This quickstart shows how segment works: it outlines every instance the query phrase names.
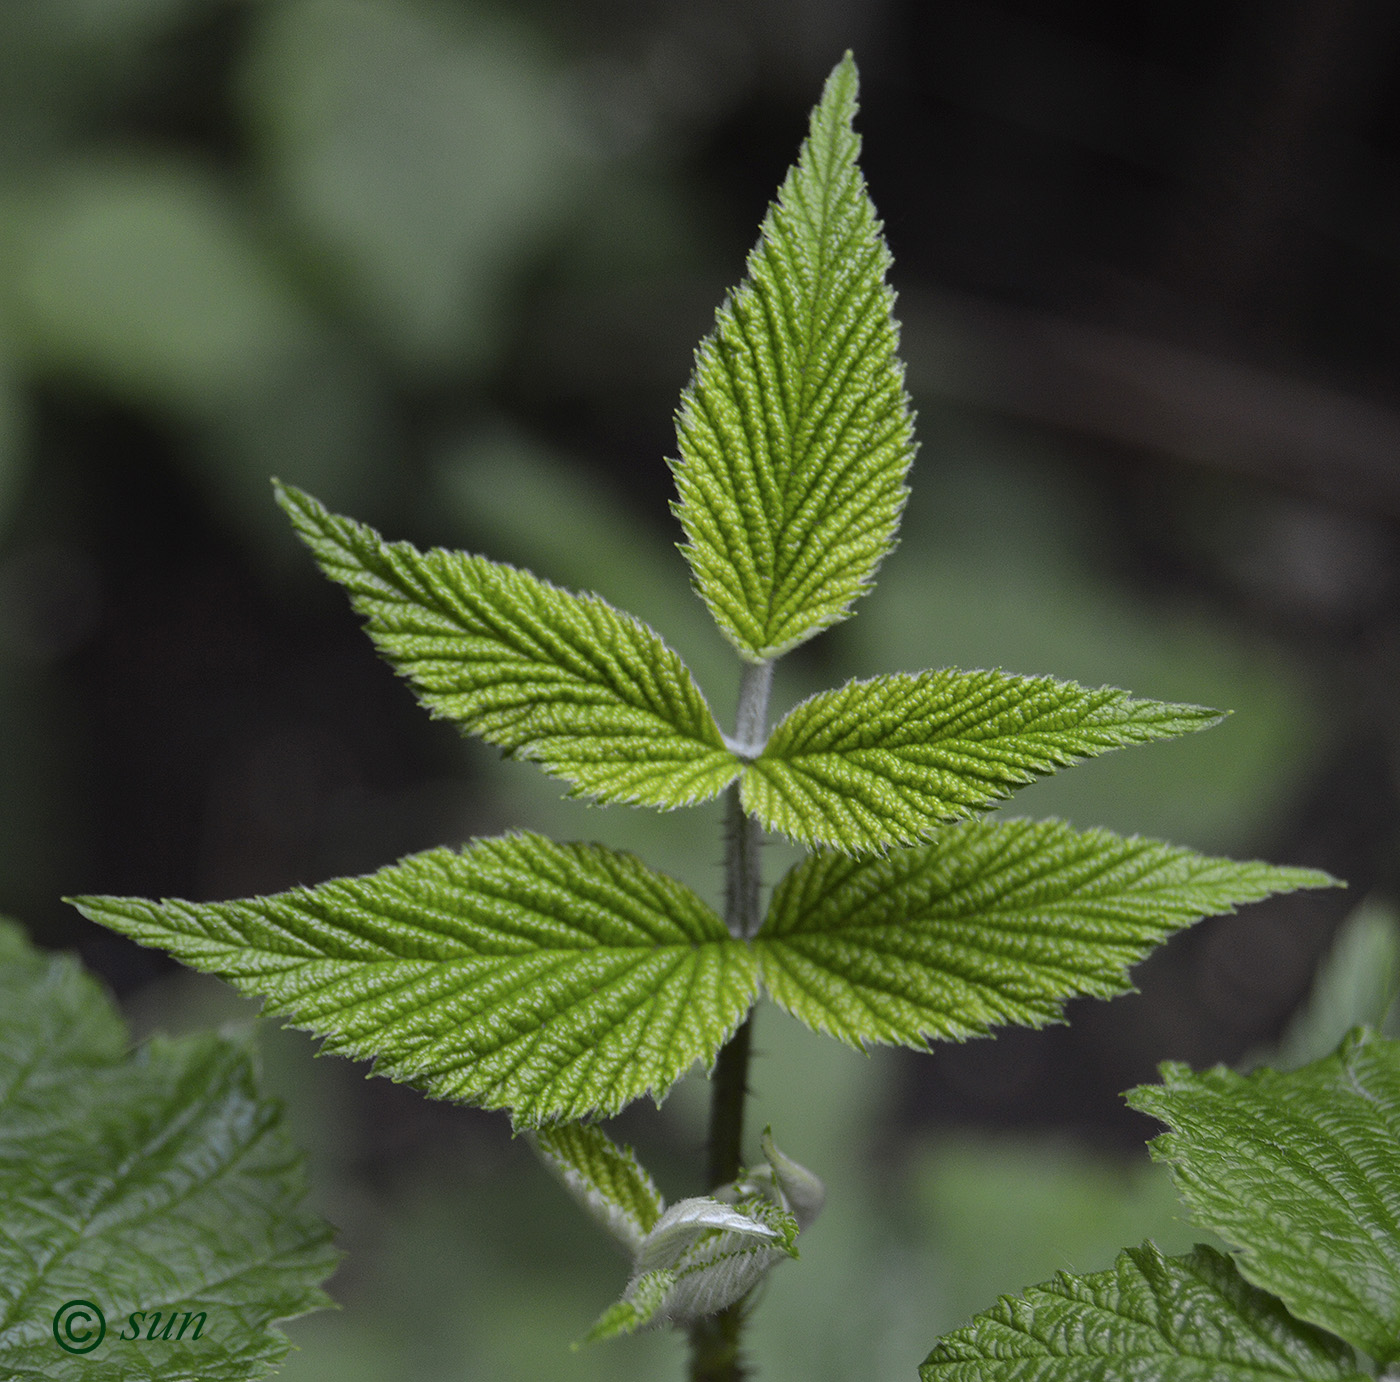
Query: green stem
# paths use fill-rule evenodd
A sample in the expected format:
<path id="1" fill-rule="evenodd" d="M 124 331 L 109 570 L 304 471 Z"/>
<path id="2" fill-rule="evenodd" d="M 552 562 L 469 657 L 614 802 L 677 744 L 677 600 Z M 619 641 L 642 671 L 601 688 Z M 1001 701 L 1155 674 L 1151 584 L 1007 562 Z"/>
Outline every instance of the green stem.
<path id="1" fill-rule="evenodd" d="M 743 1126 L 751 1050 L 752 1012 L 719 1052 L 711 1079 L 712 1091 L 707 1170 L 711 1190 L 736 1179 L 742 1167 Z M 746 939 L 756 933 L 761 920 L 761 826 L 743 811 L 737 783 L 728 790 L 725 820 L 725 920 L 732 934 Z M 739 1382 L 744 1373 L 740 1360 L 740 1340 L 746 1313 L 744 1299 L 691 1326 L 691 1382 Z M 741 681 L 734 744 L 745 756 L 756 756 L 767 737 L 767 708 L 772 672 L 772 663 L 745 664 Z"/>

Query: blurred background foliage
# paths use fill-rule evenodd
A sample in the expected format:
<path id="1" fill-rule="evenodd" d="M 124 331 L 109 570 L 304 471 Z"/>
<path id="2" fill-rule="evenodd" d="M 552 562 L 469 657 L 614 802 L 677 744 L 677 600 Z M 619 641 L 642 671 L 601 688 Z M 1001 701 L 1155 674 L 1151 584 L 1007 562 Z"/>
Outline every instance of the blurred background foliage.
<path id="1" fill-rule="evenodd" d="M 0 906 L 101 972 L 145 1031 L 251 1019 L 230 993 L 85 924 L 56 900 L 75 891 L 222 898 L 367 870 L 411 850 L 521 825 L 629 846 L 713 896 L 718 886 L 718 815 L 600 811 L 424 716 L 290 537 L 267 487 L 274 473 L 400 537 L 467 547 L 605 595 L 654 623 L 684 654 L 727 719 L 738 677 L 675 555 L 667 469 L 676 397 L 833 61 L 850 46 L 862 67 L 867 176 L 888 229 L 922 445 L 900 546 L 854 619 L 783 662 L 776 706 L 853 674 L 951 664 L 1054 674 L 1233 709 L 1210 734 L 1105 758 L 1024 792 L 1012 809 L 1331 869 L 1351 892 L 1284 899 L 1196 927 L 1140 969 L 1140 996 L 1071 1007 L 1071 1025 L 935 1051 L 858 1056 L 762 1013 L 755 1122 L 830 1181 L 831 1209 L 767 1293 L 754 1351 L 769 1378 L 907 1378 L 939 1328 L 1059 1267 L 1092 1270 L 1147 1233 L 1173 1248 L 1194 1238 L 1141 1144 L 1153 1129 L 1117 1097 L 1163 1060 L 1301 1059 L 1394 998 L 1397 726 L 1400 475 L 1400 12 L 1383 0 L 1187 0 L 1159 6 L 948 0 L 5 0 L 0 28 Z M 349 1256 L 333 1286 L 346 1311 L 300 1323 L 289 1378 L 677 1376 L 678 1342 L 657 1338 L 565 1353 L 626 1275 L 496 1117 L 429 1103 L 272 1028 L 261 1042 Z M 654 1117 L 621 1118 L 673 1196 L 695 1192 L 705 1088 L 696 1076 Z"/>

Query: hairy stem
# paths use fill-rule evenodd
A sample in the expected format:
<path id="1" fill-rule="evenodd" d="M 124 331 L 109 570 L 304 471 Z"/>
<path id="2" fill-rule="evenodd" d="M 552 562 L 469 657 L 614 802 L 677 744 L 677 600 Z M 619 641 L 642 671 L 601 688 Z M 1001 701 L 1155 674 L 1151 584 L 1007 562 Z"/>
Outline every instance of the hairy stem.
<path id="1" fill-rule="evenodd" d="M 736 1178 L 742 1166 L 743 1126 L 751 1046 L 752 1012 L 720 1051 L 713 1072 L 707 1167 L 711 1190 Z M 743 811 L 737 783 L 728 790 L 725 819 L 725 920 L 732 934 L 745 939 L 755 933 L 761 921 L 761 826 Z M 747 1301 L 741 1300 L 691 1327 L 691 1382 L 737 1382 L 744 1375 L 740 1360 L 740 1341 Z M 773 663 L 745 664 L 741 680 L 734 741 L 741 751 L 756 756 L 767 737 L 767 710 Z"/>
<path id="2" fill-rule="evenodd" d="M 720 1051 L 712 1077 L 712 1095 L 708 1152 L 708 1185 L 711 1190 L 734 1180 L 742 1167 L 742 1138 L 751 1044 L 752 1018 L 751 1012 Z"/>
<path id="3" fill-rule="evenodd" d="M 725 920 L 732 934 L 741 938 L 752 936 L 761 922 L 760 899 L 762 830 L 758 822 L 745 814 L 740 798 L 739 786 L 736 782 L 727 790 L 725 814 Z M 740 686 L 734 742 L 746 755 L 757 756 L 767 738 L 767 708 L 772 676 L 772 662 L 745 664 Z"/>

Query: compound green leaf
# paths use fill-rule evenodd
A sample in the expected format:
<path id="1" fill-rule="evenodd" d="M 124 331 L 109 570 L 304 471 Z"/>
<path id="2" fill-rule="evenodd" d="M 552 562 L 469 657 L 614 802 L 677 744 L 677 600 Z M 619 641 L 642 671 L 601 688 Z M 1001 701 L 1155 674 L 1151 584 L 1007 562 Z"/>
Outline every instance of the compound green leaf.
<path id="1" fill-rule="evenodd" d="M 747 1012 L 757 991 L 756 965 L 747 947 L 731 938 L 719 917 L 682 884 L 648 869 L 634 856 L 589 844 L 558 844 L 533 834 L 477 840 L 459 852 L 440 847 L 370 874 L 258 898 L 213 904 L 96 897 L 73 899 L 90 918 L 267 999 L 269 1011 L 325 1037 L 329 1051 L 376 1060 L 376 1071 L 442 1098 L 508 1109 L 519 1126 L 610 1113 L 648 1091 L 659 1099 L 695 1061 L 709 1064 Z"/>
<path id="2" fill-rule="evenodd" d="M 665 1208 L 663 1199 L 651 1176 L 641 1167 L 632 1148 L 616 1146 L 598 1126 L 573 1123 L 542 1129 L 533 1138 L 545 1162 L 579 1203 L 635 1257 Z"/>
<path id="3" fill-rule="evenodd" d="M 337 1261 L 329 1226 L 305 1210 L 301 1159 L 281 1128 L 278 1105 L 259 1094 L 250 1053 L 238 1042 L 210 1035 L 152 1040 L 128 1057 L 126 1030 L 103 992 L 70 958 L 35 952 L 13 925 L 0 921 L 0 1375 L 9 1380 L 60 1379 L 70 1382 L 236 1382 L 263 1376 L 285 1357 L 291 1344 L 274 1323 L 332 1303 L 319 1287 Z M 139 1316 L 140 1342 L 132 1340 L 133 1316 Z"/>
<path id="4" fill-rule="evenodd" d="M 688 539 L 684 548 L 699 591 L 726 636 L 747 660 L 771 659 L 846 616 L 851 602 L 869 589 L 876 567 L 893 546 L 914 446 L 890 288 L 883 279 L 891 261 L 857 162 L 860 142 L 853 129 L 859 79 L 849 54 L 833 71 L 811 119 L 810 132 L 761 228 L 744 281 L 719 310 L 715 332 L 703 341 L 676 419 L 680 458 L 673 466 L 680 499 L 674 508 Z"/>
<path id="5" fill-rule="evenodd" d="M 780 881 L 754 944 L 765 989 L 779 1005 L 809 1026 L 856 1046 L 872 1041 L 922 1046 L 927 1038 L 962 1039 L 1005 1023 L 1037 1027 L 1056 1020 L 1066 999 L 1081 995 L 1109 997 L 1131 991 L 1129 969 L 1173 933 L 1206 915 L 1223 913 L 1276 892 L 1331 885 L 1335 880 L 1317 871 L 1209 857 L 1163 843 L 1096 830 L 1078 831 L 1057 820 L 972 821 L 944 829 L 933 844 L 860 860 L 829 851 L 810 855 Z"/>
<path id="6" fill-rule="evenodd" d="M 511 566 L 444 549 L 419 550 L 408 543 L 386 543 L 372 528 L 332 513 L 297 489 L 278 485 L 278 499 L 327 576 L 347 588 L 377 647 L 436 716 L 449 719 L 514 755 L 531 760 L 600 800 L 673 807 L 709 799 L 724 789 L 740 771 L 698 687 L 679 657 L 648 626 L 592 595 L 575 595 Z"/>
<path id="7" fill-rule="evenodd" d="M 1400 1359 L 1400 1044 L 1357 1028 L 1333 1055 L 1285 1074 L 1262 1068 L 1244 1077 L 1220 1066 L 1197 1074 L 1176 1062 L 1162 1066 L 1163 1083 L 1130 1090 L 1128 1103 L 1171 1127 L 1151 1144 L 1153 1155 L 1166 1162 L 1195 1219 L 1238 1247 L 1240 1268 L 1253 1283 L 1279 1296 L 1295 1315 L 1324 1327 L 1387 1364 Z"/>
<path id="8" fill-rule="evenodd" d="M 1184 1257 L 1166 1258 L 1149 1243 L 1122 1252 L 1111 1269 L 1085 1276 L 1061 1275 L 1016 1297 L 1004 1297 L 969 1326 L 942 1337 L 920 1369 L 921 1382 L 1361 1382 L 1364 1376 L 1344 1343 L 1290 1317 L 1277 1300 L 1247 1284 L 1229 1258 L 1203 1245 Z"/>
<path id="9" fill-rule="evenodd" d="M 743 770 L 742 793 L 745 809 L 765 826 L 811 846 L 829 846 L 851 852 L 880 850 L 929 838 L 941 823 L 978 813 L 1039 776 L 1105 751 L 1203 729 L 1219 721 L 1220 713 L 1193 706 L 1138 700 L 1115 688 L 1088 689 L 1049 677 L 1023 677 L 1000 672 L 945 669 L 855 681 L 800 702 L 777 727 L 760 755 Z"/>

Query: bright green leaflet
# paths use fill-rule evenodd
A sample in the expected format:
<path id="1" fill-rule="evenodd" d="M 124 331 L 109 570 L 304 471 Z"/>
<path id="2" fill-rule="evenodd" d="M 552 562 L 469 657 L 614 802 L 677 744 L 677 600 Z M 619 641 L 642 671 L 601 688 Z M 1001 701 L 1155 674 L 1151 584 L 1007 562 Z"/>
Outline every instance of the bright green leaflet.
<path id="1" fill-rule="evenodd" d="M 278 499 L 327 576 L 347 588 L 378 649 L 410 682 L 428 709 L 520 757 L 530 759 L 600 800 L 673 807 L 712 798 L 740 771 L 697 686 L 681 660 L 650 628 L 593 595 L 574 595 L 511 566 L 439 548 L 423 552 L 406 543 L 387 543 L 370 527 L 331 513 L 314 499 L 288 486 L 278 486 Z"/>
<path id="2" fill-rule="evenodd" d="M 376 1071 L 442 1098 L 507 1109 L 522 1127 L 617 1109 L 648 1091 L 659 1099 L 695 1061 L 708 1065 L 750 1008 L 758 988 L 754 958 L 704 903 L 682 884 L 648 869 L 633 856 L 597 845 L 559 844 L 534 834 L 477 840 L 459 852 L 444 847 L 412 856 L 372 874 L 240 901 L 203 904 L 123 898 L 73 898 L 87 916 L 268 1000 L 268 1010 L 324 1037 L 329 1051 L 376 1060 Z"/>
<path id="3" fill-rule="evenodd" d="M 755 944 L 765 988 L 776 1003 L 808 1025 L 856 1046 L 872 1041 L 922 1046 L 927 1038 L 961 1038 L 985 1033 L 993 1024 L 1043 1025 L 1058 1018 L 1065 999 L 1087 994 L 1105 998 L 1131 991 L 1128 969 L 1181 927 L 1273 893 L 1334 883 L 1322 872 L 1200 856 L 1189 850 L 1100 830 L 1078 831 L 1059 821 L 974 821 L 945 829 L 932 845 L 858 860 L 827 851 L 807 857 L 780 882 Z"/>
<path id="4" fill-rule="evenodd" d="M 1246 1283 L 1228 1258 L 1203 1245 L 1184 1257 L 1166 1258 L 1151 1243 L 1121 1253 L 1112 1269 L 1086 1276 L 1061 1275 L 977 1315 L 971 1325 L 941 1338 L 919 1371 L 921 1382 L 1305 1382 L 1363 1382 L 1355 1360 L 1343 1342 L 1291 1318 L 1276 1300 Z"/>
<path id="5" fill-rule="evenodd" d="M 105 993 L 69 959 L 32 950 L 17 927 L 0 920 L 0 1374 L 9 1382 L 61 1378 L 66 1382 L 195 1382 L 238 1382 L 263 1376 L 284 1358 L 291 1345 L 274 1323 L 332 1304 L 319 1286 L 338 1261 L 329 1226 L 304 1209 L 301 1160 L 280 1127 L 278 1106 L 258 1093 L 250 1054 L 239 1042 L 207 1035 L 149 1042 L 128 1057 L 126 1031 Z M 59 1308 L 73 1300 L 90 1300 L 106 1315 L 106 1336 L 88 1354 L 68 1354 L 55 1341 L 52 1322 Z M 133 1311 L 206 1313 L 199 1339 L 139 1344 L 118 1339 Z M 78 1334 L 97 1327 L 90 1318 L 74 1325 Z"/>
<path id="6" fill-rule="evenodd" d="M 664 1201 L 652 1178 L 640 1165 L 632 1148 L 616 1146 L 598 1126 L 573 1123 L 543 1129 L 534 1137 L 536 1148 L 569 1193 L 631 1253 L 636 1254 L 665 1209 Z"/>
<path id="7" fill-rule="evenodd" d="M 767 827 L 809 845 L 867 852 L 929 839 L 943 822 L 976 814 L 1037 777 L 1101 752 L 1206 728 L 1220 720 L 1218 711 L 1135 699 L 1117 688 L 1087 689 L 1048 677 L 1025 678 L 998 671 L 943 670 L 859 680 L 806 699 L 785 717 L 742 779 L 743 805 Z"/>
<path id="8" fill-rule="evenodd" d="M 718 311 L 716 330 L 697 349 L 695 371 L 678 411 L 677 513 L 687 537 L 684 549 L 699 591 L 719 625 L 743 657 L 756 662 L 775 657 L 846 616 L 851 602 L 869 589 L 874 572 L 891 547 L 906 494 L 904 479 L 914 453 L 912 419 L 904 392 L 892 292 L 883 279 L 891 260 L 857 163 L 860 143 L 852 128 L 859 82 L 849 53 L 830 75 L 795 166 L 790 170 L 747 262 L 747 278 Z"/>
<path id="9" fill-rule="evenodd" d="M 1195 1219 L 1238 1247 L 1240 1269 L 1255 1284 L 1278 1295 L 1296 1316 L 1323 1326 L 1387 1364 L 1400 1358 L 1400 1044 L 1358 1028 L 1332 1056 L 1284 1074 L 1263 1068 L 1243 1077 L 1220 1066 L 1197 1074 L 1177 1063 L 1164 1064 L 1162 1085 L 1137 1087 L 1127 1095 L 1132 1106 L 1165 1122 L 1172 1129 L 1151 1143 L 1153 1154 L 1166 1162 Z"/>

